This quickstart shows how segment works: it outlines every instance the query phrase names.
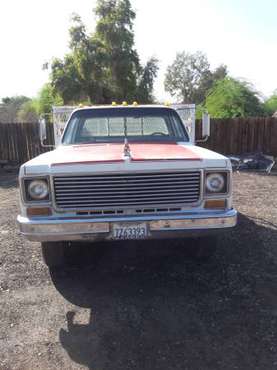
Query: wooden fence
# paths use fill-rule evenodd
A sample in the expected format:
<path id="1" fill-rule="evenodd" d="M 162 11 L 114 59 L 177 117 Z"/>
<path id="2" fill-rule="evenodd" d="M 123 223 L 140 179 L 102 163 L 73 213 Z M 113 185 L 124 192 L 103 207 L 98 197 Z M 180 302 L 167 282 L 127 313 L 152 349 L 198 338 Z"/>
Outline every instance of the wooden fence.
<path id="1" fill-rule="evenodd" d="M 277 157 L 277 118 L 238 118 L 236 119 L 216 119 L 211 120 L 211 135 L 209 139 L 206 143 L 200 145 L 209 149 L 225 154 L 238 154 L 259 151 Z M 0 161 L 11 161 L 20 164 L 48 150 L 40 145 L 38 130 L 38 123 L 18 123 L 8 124 L 0 123 Z M 49 123 L 47 127 L 49 144 L 53 144 L 53 127 Z M 201 135 L 201 123 L 197 120 L 196 130 L 198 139 Z"/>
<path id="2" fill-rule="evenodd" d="M 37 122 L 33 122 L 29 123 L 0 123 L 0 162 L 5 161 L 14 162 L 18 164 L 21 164 L 38 155 L 49 150 L 48 148 L 44 148 L 40 145 L 39 132 L 38 127 L 39 127 Z M 48 140 L 47 144 L 53 144 L 53 128 L 51 124 L 47 124 L 47 134 Z"/>
<path id="3" fill-rule="evenodd" d="M 223 154 L 238 154 L 254 152 L 260 152 L 277 157 L 277 118 L 265 117 L 267 118 L 247 118 L 225 119 L 215 119 L 211 120 L 211 134 L 209 140 L 205 143 L 199 145 Z M 201 125 L 198 120 L 196 127 L 196 137 L 201 137 Z"/>

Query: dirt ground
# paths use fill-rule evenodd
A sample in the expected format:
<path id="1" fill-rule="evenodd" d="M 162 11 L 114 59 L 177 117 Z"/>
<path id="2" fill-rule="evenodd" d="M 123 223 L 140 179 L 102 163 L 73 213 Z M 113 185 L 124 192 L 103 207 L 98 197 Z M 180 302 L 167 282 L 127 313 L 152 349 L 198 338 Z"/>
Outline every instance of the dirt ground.
<path id="1" fill-rule="evenodd" d="M 208 262 L 202 264 L 188 257 L 183 247 L 165 241 L 141 243 L 113 244 L 98 244 L 85 247 L 75 266 L 50 274 L 42 262 L 39 244 L 26 241 L 19 234 L 15 221 L 18 210 L 16 176 L 12 174 L 0 174 L 0 369 L 44 369 L 82 369 L 105 370 L 146 369 L 151 370 L 204 369 L 277 369 L 277 176 L 265 176 L 241 173 L 235 175 L 235 204 L 240 213 L 238 228 L 221 237 L 220 249 Z"/>

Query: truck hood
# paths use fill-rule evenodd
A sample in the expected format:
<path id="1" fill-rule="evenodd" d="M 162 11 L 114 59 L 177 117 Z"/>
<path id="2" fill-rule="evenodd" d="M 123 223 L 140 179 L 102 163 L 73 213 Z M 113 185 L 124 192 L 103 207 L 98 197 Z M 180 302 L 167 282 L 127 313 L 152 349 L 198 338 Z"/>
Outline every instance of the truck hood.
<path id="1" fill-rule="evenodd" d="M 229 167 L 229 160 L 225 157 L 219 154 L 203 148 L 184 143 L 129 143 L 127 149 L 123 143 L 115 143 L 105 144 L 86 144 L 70 146 L 60 146 L 55 150 L 42 154 L 23 165 L 24 175 L 38 174 L 75 172 L 77 173 L 90 171 L 94 172 L 109 171 L 131 171 L 169 169 L 202 168 L 212 167 L 215 168 L 224 168 Z M 126 156 L 126 149 L 130 153 Z"/>

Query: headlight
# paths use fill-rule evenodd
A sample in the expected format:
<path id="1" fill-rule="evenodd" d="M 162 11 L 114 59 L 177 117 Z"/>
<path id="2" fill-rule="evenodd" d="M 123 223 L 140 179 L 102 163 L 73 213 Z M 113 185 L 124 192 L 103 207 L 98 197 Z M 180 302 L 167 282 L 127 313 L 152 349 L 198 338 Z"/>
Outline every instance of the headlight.
<path id="1" fill-rule="evenodd" d="M 206 192 L 209 193 L 225 193 L 226 191 L 226 181 L 227 174 L 215 173 L 208 173 L 206 177 Z"/>
<path id="2" fill-rule="evenodd" d="M 49 192 L 48 184 L 47 181 L 43 180 L 31 180 L 27 185 L 27 198 L 30 198 L 27 200 L 43 200 L 47 198 L 48 198 Z"/>

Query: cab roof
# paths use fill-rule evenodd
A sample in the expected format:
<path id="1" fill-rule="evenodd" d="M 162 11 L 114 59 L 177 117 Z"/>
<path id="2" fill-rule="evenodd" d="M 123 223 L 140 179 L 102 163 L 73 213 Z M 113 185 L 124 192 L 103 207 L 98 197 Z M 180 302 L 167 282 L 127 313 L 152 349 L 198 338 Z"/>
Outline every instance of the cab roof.
<path id="1" fill-rule="evenodd" d="M 115 104 L 117 105 L 107 105 L 87 106 L 79 107 L 73 110 L 75 111 L 73 112 L 86 110 L 90 110 L 116 109 L 145 109 L 143 108 L 150 109 L 163 109 L 174 110 L 170 105 L 166 105 L 150 104 L 146 105 L 134 104 L 119 105 Z"/>

